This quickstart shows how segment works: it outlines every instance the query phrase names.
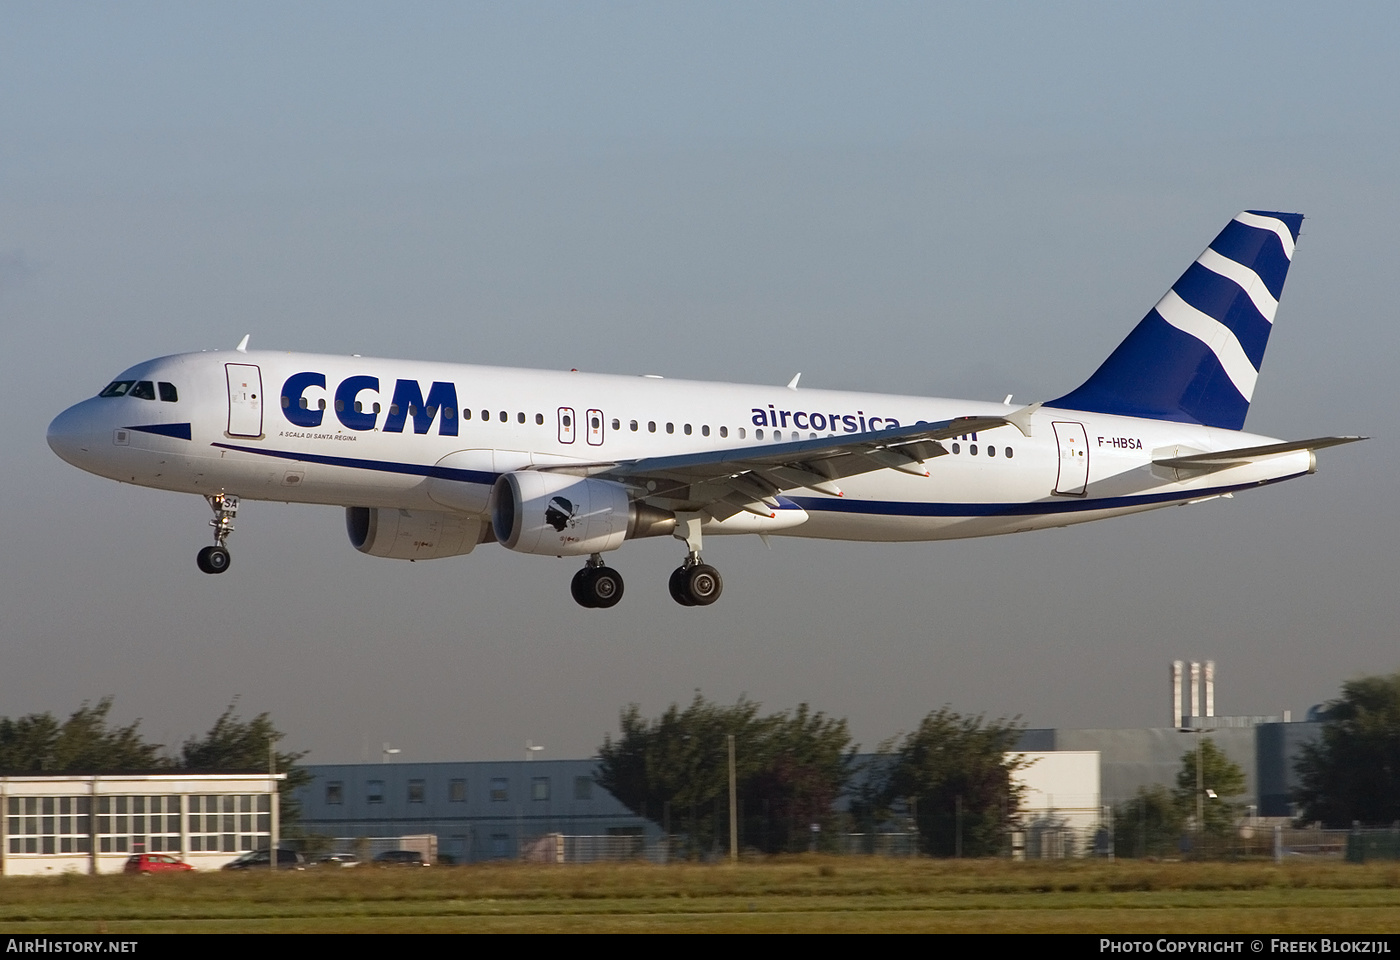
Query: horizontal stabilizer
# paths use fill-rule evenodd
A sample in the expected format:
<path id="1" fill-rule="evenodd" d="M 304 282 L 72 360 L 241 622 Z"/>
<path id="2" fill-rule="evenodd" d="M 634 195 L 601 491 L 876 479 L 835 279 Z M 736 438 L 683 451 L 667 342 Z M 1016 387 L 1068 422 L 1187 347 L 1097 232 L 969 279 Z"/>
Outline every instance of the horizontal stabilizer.
<path id="1" fill-rule="evenodd" d="M 1314 450 L 1369 439 L 1361 436 L 1334 436 L 1240 448 L 1214 452 L 1154 459 L 1154 465 L 1179 469 L 1210 471 L 1264 459 L 1273 456 L 1304 450 Z"/>

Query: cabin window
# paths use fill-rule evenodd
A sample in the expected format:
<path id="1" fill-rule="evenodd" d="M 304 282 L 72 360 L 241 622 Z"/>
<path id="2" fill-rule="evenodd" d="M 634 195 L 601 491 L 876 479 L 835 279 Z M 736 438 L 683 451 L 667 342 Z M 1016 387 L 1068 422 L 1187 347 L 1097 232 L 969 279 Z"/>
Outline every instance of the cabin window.
<path id="1" fill-rule="evenodd" d="M 323 398 L 318 401 L 318 409 L 322 411 L 326 410 L 326 400 Z"/>
<path id="2" fill-rule="evenodd" d="M 567 414 L 562 417 L 562 425 L 567 428 L 572 426 L 572 418 Z"/>
<path id="3" fill-rule="evenodd" d="M 130 389 L 135 381 L 114 381 L 102 390 L 99 395 L 101 397 L 119 397 L 125 395 Z"/>
<path id="4" fill-rule="evenodd" d="M 727 426 L 721 426 L 719 429 L 719 434 L 721 438 L 728 438 L 728 430 Z"/>
<path id="5" fill-rule="evenodd" d="M 453 419 L 455 415 L 454 407 L 449 406 L 444 406 L 442 409 L 444 419 Z"/>
<path id="6" fill-rule="evenodd" d="M 755 431 L 755 438 L 759 440 L 764 440 L 764 432 L 762 428 L 757 428 Z"/>
<path id="7" fill-rule="evenodd" d="M 536 425 L 543 425 L 544 421 L 543 414 L 537 413 L 535 416 L 535 421 Z"/>
<path id="8" fill-rule="evenodd" d="M 959 443 L 955 442 L 951 445 L 951 452 L 956 455 L 961 453 L 961 447 Z"/>
<path id="9" fill-rule="evenodd" d="M 648 430 L 651 434 L 656 432 L 656 422 L 652 421 L 648 421 Z"/>
<path id="10" fill-rule="evenodd" d="M 994 445 L 987 445 L 987 457 L 996 457 L 996 449 Z"/>
<path id="11" fill-rule="evenodd" d="M 468 407 L 463 409 L 462 414 L 464 420 L 472 420 L 472 412 Z"/>
<path id="12" fill-rule="evenodd" d="M 526 414 L 523 412 L 519 412 L 517 416 L 517 422 L 521 424 L 526 423 Z"/>
<path id="13" fill-rule="evenodd" d="M 637 432 L 639 428 L 638 420 L 631 420 L 629 425 L 631 432 Z"/>
<path id="14" fill-rule="evenodd" d="M 667 434 L 674 434 L 674 424 L 669 421 L 666 425 L 666 430 Z"/>
<path id="15" fill-rule="evenodd" d="M 336 412 L 344 412 L 344 404 L 343 400 L 336 399 L 335 404 L 335 408 Z"/>
<path id="16" fill-rule="evenodd" d="M 1011 459 L 1013 456 L 1013 449 L 1010 447 L 1005 447 L 1004 450 L 1004 454 L 1007 459 Z"/>
<path id="17" fill-rule="evenodd" d="M 158 382 L 160 400 L 164 402 L 178 402 L 178 395 L 177 390 L 174 384 L 167 382 Z"/>
<path id="18" fill-rule="evenodd" d="M 976 456 L 978 451 L 976 444 L 969 444 L 969 452 L 971 456 Z"/>
<path id="19" fill-rule="evenodd" d="M 692 434 L 692 425 L 688 423 L 683 425 L 683 430 L 684 434 L 688 436 Z"/>
<path id="20" fill-rule="evenodd" d="M 491 418 L 489 410 L 482 409 L 481 414 L 481 421 L 489 421 Z"/>
<path id="21" fill-rule="evenodd" d="M 710 427 L 707 425 L 702 425 L 701 431 L 703 436 L 709 437 L 710 433 Z"/>
<path id="22" fill-rule="evenodd" d="M 611 427 L 615 432 L 621 428 L 620 419 L 614 418 L 611 423 Z"/>
<path id="23" fill-rule="evenodd" d="M 501 410 L 499 416 L 501 422 L 505 423 L 509 421 L 509 416 L 507 411 Z"/>
<path id="24" fill-rule="evenodd" d="M 742 427 L 739 430 L 739 439 L 746 439 L 746 428 Z"/>

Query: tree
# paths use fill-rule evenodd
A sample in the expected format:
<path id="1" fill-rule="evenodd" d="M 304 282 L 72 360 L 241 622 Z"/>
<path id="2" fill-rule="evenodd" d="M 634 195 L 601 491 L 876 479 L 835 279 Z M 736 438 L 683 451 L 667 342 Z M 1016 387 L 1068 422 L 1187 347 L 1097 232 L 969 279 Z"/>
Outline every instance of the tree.
<path id="1" fill-rule="evenodd" d="M 1369 824 L 1390 824 L 1400 819 L 1400 672 L 1386 676 L 1371 676 L 1343 683 L 1342 696 L 1328 704 L 1322 718 L 1321 737 L 1317 742 L 1304 746 L 1295 767 L 1301 783 L 1297 796 L 1304 821 L 1320 821 L 1330 827 L 1347 827 L 1356 821 Z"/>
<path id="2" fill-rule="evenodd" d="M 290 826 L 299 817 L 300 807 L 294 798 L 295 790 L 312 782 L 309 773 L 295 767 L 296 762 L 306 755 L 306 751 L 291 753 L 270 753 L 285 736 L 272 725 L 269 714 L 265 712 L 245 721 L 236 714 L 237 696 L 202 738 L 191 737 L 184 742 L 178 767 L 186 770 L 249 771 L 268 771 L 270 758 L 275 757 L 276 772 L 286 774 L 286 778 L 279 784 L 279 821 L 283 827 Z"/>
<path id="3" fill-rule="evenodd" d="M 830 824 L 834 818 L 832 805 L 848 783 L 853 753 L 845 720 L 833 720 L 803 704 L 795 710 L 760 716 L 759 705 L 742 697 L 732 708 L 711 703 L 698 694 L 684 711 L 674 704 L 655 721 L 644 720 L 636 703 L 621 711 L 619 740 L 608 737 L 600 749 L 599 784 L 635 813 L 675 832 L 689 833 L 693 847 L 700 849 L 719 847 L 728 831 L 728 735 L 735 737 L 737 794 L 742 808 L 741 843 L 771 852 L 803 847 L 809 823 Z"/>
<path id="4" fill-rule="evenodd" d="M 937 856 L 951 856 L 958 852 L 970 857 L 997 855 L 1003 850 L 1008 826 L 1018 807 L 1022 789 L 1011 776 L 1029 763 L 1008 753 L 1013 750 L 1024 728 L 1013 720 L 985 721 L 983 716 L 964 717 L 946 707 L 929 714 L 914 733 L 907 736 L 899 747 L 882 792 L 885 803 L 891 807 L 911 797 L 922 851 Z"/>
<path id="5" fill-rule="evenodd" d="M 1243 770 L 1223 753 L 1208 736 L 1197 734 L 1202 739 L 1199 743 L 1202 777 L 1197 777 L 1197 749 L 1192 749 L 1183 754 L 1173 796 L 1181 821 L 1195 824 L 1205 835 L 1219 838 L 1231 835 L 1242 812 L 1242 804 L 1232 799 L 1246 793 L 1246 778 Z M 1204 817 L 1203 823 L 1196 824 L 1198 803 Z"/>
<path id="6" fill-rule="evenodd" d="M 1114 807 L 1114 850 L 1116 856 L 1125 858 L 1160 857 L 1175 855 L 1178 849 L 1184 821 L 1175 799 L 1164 786 L 1159 784 L 1151 787 L 1140 787 L 1135 797 Z"/>
<path id="7" fill-rule="evenodd" d="M 85 701 L 66 721 L 59 723 L 50 713 L 32 714 L 16 719 L 0 718 L 0 770 L 11 773 L 89 773 L 119 771 L 144 771 L 169 767 L 169 762 L 162 755 L 163 745 L 146 743 L 139 734 L 139 719 L 126 727 L 108 728 L 108 720 L 113 698 L 105 697 L 94 706 Z"/>

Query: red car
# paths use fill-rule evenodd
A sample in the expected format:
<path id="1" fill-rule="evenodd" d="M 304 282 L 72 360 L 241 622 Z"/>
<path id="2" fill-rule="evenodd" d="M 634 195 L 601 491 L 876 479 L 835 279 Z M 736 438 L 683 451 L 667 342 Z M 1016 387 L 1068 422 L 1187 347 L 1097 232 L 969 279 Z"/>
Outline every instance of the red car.
<path id="1" fill-rule="evenodd" d="M 176 857 L 169 855 L 148 853 L 132 855 L 124 865 L 123 872 L 130 874 L 150 875 L 156 873 L 194 871 L 192 866 Z"/>

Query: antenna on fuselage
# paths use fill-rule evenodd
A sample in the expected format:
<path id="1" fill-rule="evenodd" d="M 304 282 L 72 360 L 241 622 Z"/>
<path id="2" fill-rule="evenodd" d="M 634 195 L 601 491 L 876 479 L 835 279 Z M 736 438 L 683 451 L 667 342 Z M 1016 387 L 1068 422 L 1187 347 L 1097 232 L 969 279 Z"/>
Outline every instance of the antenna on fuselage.
<path id="1" fill-rule="evenodd" d="M 250 334 L 245 334 L 236 347 L 236 351 L 242 353 L 246 353 L 250 337 Z"/>

